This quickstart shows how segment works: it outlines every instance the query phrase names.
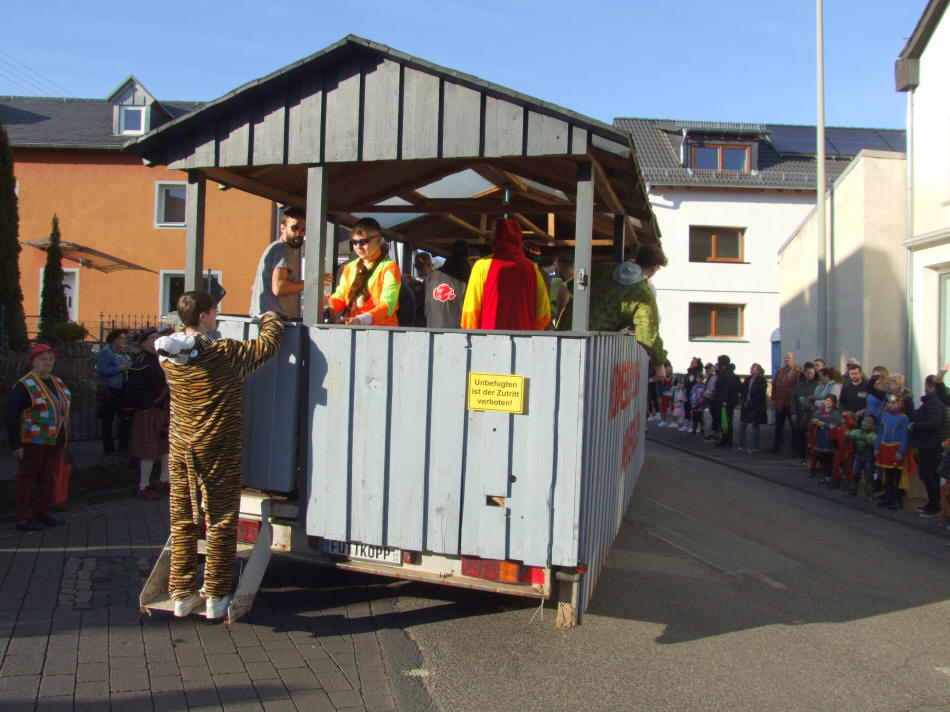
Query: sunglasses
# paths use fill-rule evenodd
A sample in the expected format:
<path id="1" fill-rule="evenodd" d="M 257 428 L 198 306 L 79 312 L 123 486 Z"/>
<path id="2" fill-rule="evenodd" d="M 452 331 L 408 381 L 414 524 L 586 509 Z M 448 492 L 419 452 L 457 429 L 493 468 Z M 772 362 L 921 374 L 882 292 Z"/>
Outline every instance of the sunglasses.
<path id="1" fill-rule="evenodd" d="M 375 240 L 377 236 L 372 236 L 374 237 L 359 239 L 351 239 L 351 243 L 353 247 L 360 246 L 365 246 L 369 244 L 374 238 Z"/>

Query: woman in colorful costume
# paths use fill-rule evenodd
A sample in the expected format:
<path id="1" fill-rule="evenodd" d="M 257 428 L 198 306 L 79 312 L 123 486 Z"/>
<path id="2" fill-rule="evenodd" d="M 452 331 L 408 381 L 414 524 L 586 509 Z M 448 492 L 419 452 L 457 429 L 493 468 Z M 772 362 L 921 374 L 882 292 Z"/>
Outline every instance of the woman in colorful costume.
<path id="1" fill-rule="evenodd" d="M 55 352 L 48 344 L 38 343 L 32 347 L 28 358 L 31 370 L 14 385 L 6 407 L 6 423 L 8 439 L 19 462 L 16 483 L 16 529 L 20 531 L 33 531 L 64 524 L 52 516 L 49 508 L 54 478 L 62 466 L 67 441 L 71 395 L 64 382 L 51 373 L 55 362 Z"/>
<path id="2" fill-rule="evenodd" d="M 397 326 L 401 277 L 399 268 L 388 256 L 388 247 L 384 244 L 379 223 L 373 218 L 364 218 L 355 225 L 351 234 L 351 245 L 357 258 L 343 266 L 338 286 L 328 300 L 328 309 L 332 312 L 330 321 L 359 325 Z"/>

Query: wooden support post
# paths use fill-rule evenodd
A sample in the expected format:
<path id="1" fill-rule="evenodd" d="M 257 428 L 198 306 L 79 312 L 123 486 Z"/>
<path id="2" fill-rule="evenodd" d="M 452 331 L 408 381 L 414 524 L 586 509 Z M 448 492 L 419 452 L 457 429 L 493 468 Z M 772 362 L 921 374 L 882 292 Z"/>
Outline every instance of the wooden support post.
<path id="1" fill-rule="evenodd" d="M 575 225 L 575 285 L 573 298 L 572 329 L 576 331 L 586 331 L 589 323 L 590 289 L 589 279 L 591 271 L 594 193 L 593 166 L 589 160 L 578 165 L 577 202 Z"/>
<path id="2" fill-rule="evenodd" d="M 205 176 L 201 171 L 191 170 L 188 174 L 188 182 L 186 190 L 186 244 L 185 267 L 185 291 L 195 291 L 202 283 L 204 240 L 204 234 L 206 183 Z"/>
<path id="3" fill-rule="evenodd" d="M 327 172 L 323 166 L 309 166 L 307 178 L 307 222 L 308 226 L 304 280 L 305 285 L 302 297 L 302 315 L 304 324 L 313 325 L 319 323 L 323 308 L 325 289 L 325 277 L 327 253 L 333 251 L 327 247 Z M 332 286 L 333 273 L 331 269 L 329 280 Z"/>
<path id="4" fill-rule="evenodd" d="M 624 261 L 625 235 L 625 228 L 627 221 L 624 215 L 620 214 L 614 214 L 614 228 L 613 235 L 614 239 L 613 252 L 613 261 L 619 263 Z"/>

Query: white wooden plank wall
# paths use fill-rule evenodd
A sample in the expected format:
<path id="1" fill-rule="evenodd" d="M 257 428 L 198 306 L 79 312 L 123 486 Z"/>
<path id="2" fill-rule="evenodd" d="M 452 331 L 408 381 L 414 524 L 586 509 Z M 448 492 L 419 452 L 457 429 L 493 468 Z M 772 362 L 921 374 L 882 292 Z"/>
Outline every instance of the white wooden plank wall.
<path id="1" fill-rule="evenodd" d="M 431 398 L 440 398 L 442 394 L 430 391 L 427 380 L 430 369 L 429 340 L 410 332 L 393 332 L 392 337 L 392 363 L 395 371 L 411 371 L 415 378 L 392 378 L 391 436 L 387 444 L 389 461 L 388 496 L 389 508 L 384 535 L 384 543 L 399 542 L 400 547 L 420 552 L 424 547 L 427 460 L 430 448 L 429 431 L 427 420 Z"/>
<path id="2" fill-rule="evenodd" d="M 295 165 L 317 164 L 323 160 L 320 152 L 323 121 L 322 108 L 322 75 L 316 74 L 305 77 L 299 85 L 299 99 L 289 106 L 288 129 L 288 163 Z"/>
<path id="3" fill-rule="evenodd" d="M 311 327 L 310 413 L 310 459 L 311 497 L 307 519 L 307 534 L 455 555 L 461 553 L 499 559 L 513 558 L 534 565 L 548 566 L 553 548 L 576 564 L 578 451 L 581 416 L 578 394 L 584 339 L 376 328 L 364 329 Z M 466 411 L 468 371 L 525 375 L 527 380 L 527 414 Z M 569 541 L 552 546 L 552 502 L 564 503 L 559 531 Z M 504 497 L 504 507 L 489 503 L 490 496 Z"/>
<path id="4" fill-rule="evenodd" d="M 403 99 L 402 156 L 404 160 L 430 158 L 438 155 L 439 139 L 439 78 L 428 73 L 406 68 L 403 79 Z"/>
<path id="5" fill-rule="evenodd" d="M 428 455 L 426 517 L 426 548 L 433 551 L 457 554 L 459 546 L 463 483 L 468 475 L 465 469 L 465 431 L 467 412 L 464 407 L 448 407 L 465 403 L 467 389 L 466 374 L 469 368 L 468 336 L 463 333 L 446 333 L 432 339 L 430 420 L 428 424 L 430 431 Z M 421 386 L 423 382 L 419 373 L 415 381 Z"/>
<path id="6" fill-rule="evenodd" d="M 362 159 L 366 161 L 393 160 L 397 159 L 398 140 L 400 69 L 399 64 L 386 59 L 376 67 L 365 72 L 364 89 L 364 114 Z"/>
<path id="7" fill-rule="evenodd" d="M 359 119 L 361 75 L 359 58 L 355 57 L 342 62 L 327 78 L 324 90 L 326 94 L 326 112 L 324 124 L 324 162 L 350 161 L 357 160 L 358 156 L 360 123 Z"/>
<path id="8" fill-rule="evenodd" d="M 468 425 L 465 467 L 466 476 L 463 499 L 461 550 L 484 558 L 505 559 L 507 531 L 507 507 L 487 505 L 487 496 L 506 496 L 512 465 L 510 439 L 511 419 L 516 416 L 506 413 L 487 411 L 467 411 Z M 480 373 L 512 374 L 512 340 L 510 336 L 489 333 L 472 339 L 470 371 Z M 445 404 L 450 408 L 460 404 Z"/>

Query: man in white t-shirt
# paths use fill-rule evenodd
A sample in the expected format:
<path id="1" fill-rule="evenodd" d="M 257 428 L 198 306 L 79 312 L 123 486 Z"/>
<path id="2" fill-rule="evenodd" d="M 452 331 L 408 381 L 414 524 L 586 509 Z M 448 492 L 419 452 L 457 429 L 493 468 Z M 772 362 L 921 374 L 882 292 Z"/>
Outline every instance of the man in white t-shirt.
<path id="1" fill-rule="evenodd" d="M 300 249 L 304 243 L 306 228 L 305 212 L 298 208 L 293 207 L 286 210 L 281 217 L 279 239 L 271 244 L 264 250 L 257 268 L 252 294 L 249 315 L 254 316 L 271 311 L 279 314 L 284 320 L 301 318 L 301 295 L 304 285 L 301 275 L 301 256 Z"/>

